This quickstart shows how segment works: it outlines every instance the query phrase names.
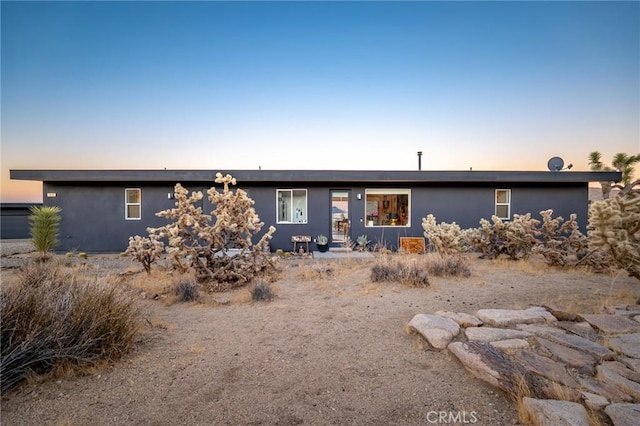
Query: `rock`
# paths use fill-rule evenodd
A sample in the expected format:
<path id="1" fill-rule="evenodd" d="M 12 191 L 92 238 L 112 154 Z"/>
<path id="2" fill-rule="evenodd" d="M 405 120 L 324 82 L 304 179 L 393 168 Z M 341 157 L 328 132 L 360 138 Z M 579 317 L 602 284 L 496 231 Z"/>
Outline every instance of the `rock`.
<path id="1" fill-rule="evenodd" d="M 630 380 L 619 373 L 613 368 L 605 363 L 597 367 L 597 378 L 602 381 L 610 384 L 614 386 L 619 390 L 631 396 L 636 400 L 640 400 L 640 384 L 631 380 Z"/>
<path id="2" fill-rule="evenodd" d="M 637 426 L 640 415 L 640 404 L 622 403 L 614 403 L 606 407 L 604 411 L 612 421 L 614 426 Z"/>
<path id="3" fill-rule="evenodd" d="M 519 383 L 513 377 L 524 377 L 526 372 L 521 366 L 517 364 L 508 356 L 499 350 L 487 343 L 470 341 L 471 342 L 453 342 L 448 345 L 448 349 L 456 356 L 467 370 L 476 377 L 496 387 L 508 392 L 515 394 L 519 387 Z"/>
<path id="4" fill-rule="evenodd" d="M 567 334 L 563 330 L 558 328 L 554 326 L 542 324 L 519 324 L 515 326 L 516 329 L 526 331 L 536 335 L 544 336 L 543 335 L 552 333 L 555 334 Z"/>
<path id="5" fill-rule="evenodd" d="M 534 420 L 534 423 L 541 426 L 559 426 L 563 425 L 580 426 L 589 426 L 589 420 L 588 414 L 584 406 L 578 403 L 568 401 L 535 399 L 527 397 L 523 397 L 523 406 Z"/>
<path id="6" fill-rule="evenodd" d="M 506 340 L 491 341 L 490 344 L 495 347 L 503 351 L 508 352 L 520 349 L 526 349 L 530 347 L 529 342 L 523 339 L 504 339 Z"/>
<path id="7" fill-rule="evenodd" d="M 574 368 L 580 372 L 592 374 L 595 372 L 596 359 L 589 354 L 551 341 L 537 335 L 535 338 L 539 345 L 548 351 L 554 359 L 560 360 L 569 367 Z"/>
<path id="8" fill-rule="evenodd" d="M 609 368 L 610 368 L 617 373 L 626 378 L 640 384 L 640 374 L 632 369 L 628 368 L 624 363 L 617 361 L 608 361 L 600 364 Z"/>
<path id="9" fill-rule="evenodd" d="M 640 305 L 620 305 L 607 308 L 608 313 L 613 314 L 627 316 L 631 317 L 632 316 L 640 315 Z"/>
<path id="10" fill-rule="evenodd" d="M 500 340 L 525 338 L 533 335 L 531 333 L 524 331 L 505 328 L 500 328 L 486 327 L 469 327 L 465 329 L 465 335 L 470 340 L 485 342 L 499 341 Z"/>
<path id="11" fill-rule="evenodd" d="M 607 334 L 636 333 L 640 333 L 640 324 L 625 316 L 617 315 L 595 314 L 583 314 L 582 317 L 589 323 L 601 331 Z"/>
<path id="12" fill-rule="evenodd" d="M 599 338 L 599 334 L 587 321 L 577 322 L 559 321 L 556 326 L 568 332 L 579 336 L 591 341 L 597 341 Z"/>
<path id="13" fill-rule="evenodd" d="M 630 358 L 622 356 L 620 356 L 616 359 L 621 362 L 628 368 L 636 372 L 636 373 L 640 373 L 640 359 Z"/>
<path id="14" fill-rule="evenodd" d="M 555 317 L 558 321 L 576 322 L 583 321 L 580 315 L 557 308 L 551 307 L 547 305 L 542 305 L 543 309 L 544 308 Z"/>
<path id="15" fill-rule="evenodd" d="M 409 329 L 419 333 L 435 348 L 440 349 L 444 349 L 459 332 L 460 328 L 458 324 L 451 319 L 436 315 L 422 314 L 416 314 L 408 324 Z"/>
<path id="16" fill-rule="evenodd" d="M 640 315 L 636 315 L 632 317 L 633 320 L 639 322 L 640 324 Z"/>
<path id="17" fill-rule="evenodd" d="M 488 309 L 481 309 L 476 312 L 476 316 L 486 324 L 499 327 L 506 327 L 513 326 L 517 324 L 529 324 L 551 322 L 555 322 L 558 320 L 543 307 L 533 307 L 525 310 Z"/>
<path id="18" fill-rule="evenodd" d="M 582 395 L 584 403 L 588 408 L 595 410 L 603 410 L 608 404 L 609 406 L 609 401 L 604 397 L 600 395 L 584 391 L 582 391 Z"/>
<path id="19" fill-rule="evenodd" d="M 577 380 L 579 381 L 582 388 L 587 391 L 593 393 L 603 396 L 612 402 L 630 402 L 633 400 L 630 396 L 611 385 L 605 382 L 601 382 L 590 376 L 578 376 Z"/>
<path id="20" fill-rule="evenodd" d="M 640 333 L 634 333 L 632 334 L 627 334 L 609 338 L 608 341 L 609 345 L 608 346 L 615 351 L 629 357 L 633 358 L 640 359 Z"/>
<path id="21" fill-rule="evenodd" d="M 437 311 L 434 315 L 442 316 L 453 320 L 457 323 L 462 327 L 480 326 L 484 323 L 475 316 L 465 313 L 459 313 L 448 311 Z"/>
<path id="22" fill-rule="evenodd" d="M 526 370 L 531 371 L 550 380 L 564 385 L 571 388 L 578 389 L 580 386 L 576 380 L 568 374 L 563 364 L 555 362 L 549 358 L 544 357 L 530 351 L 524 350 L 519 350 L 514 353 L 514 357 L 523 364 Z"/>
<path id="23" fill-rule="evenodd" d="M 586 352 L 592 355 L 598 360 L 610 360 L 614 358 L 614 353 L 607 348 L 599 344 L 575 335 L 570 335 L 562 331 L 552 327 L 526 324 L 522 324 L 517 326 L 518 329 L 530 332 L 536 335 L 577 350 Z"/>

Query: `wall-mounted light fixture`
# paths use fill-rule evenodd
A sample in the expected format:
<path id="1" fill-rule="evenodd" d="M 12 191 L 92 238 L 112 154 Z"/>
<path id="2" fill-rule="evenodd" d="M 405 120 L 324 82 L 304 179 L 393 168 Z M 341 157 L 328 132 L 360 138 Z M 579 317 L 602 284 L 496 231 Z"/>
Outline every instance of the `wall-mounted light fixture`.
<path id="1" fill-rule="evenodd" d="M 175 193 L 170 192 L 167 194 L 167 198 L 170 199 L 175 199 Z"/>
<path id="2" fill-rule="evenodd" d="M 48 197 L 46 198 L 55 198 L 57 197 L 57 193 L 55 192 L 47 192 L 46 196 Z"/>
<path id="3" fill-rule="evenodd" d="M 360 193 L 357 194 L 357 199 L 360 200 L 362 199 L 362 194 Z"/>

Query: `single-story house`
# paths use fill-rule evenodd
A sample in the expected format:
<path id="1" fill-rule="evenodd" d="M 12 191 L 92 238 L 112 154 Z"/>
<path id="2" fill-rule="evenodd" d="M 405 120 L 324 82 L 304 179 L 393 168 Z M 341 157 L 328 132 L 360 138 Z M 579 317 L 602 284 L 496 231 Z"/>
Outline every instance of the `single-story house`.
<path id="1" fill-rule="evenodd" d="M 125 250 L 130 236 L 147 235 L 146 228 L 164 225 L 165 219 L 157 217 L 156 212 L 174 207 L 173 188 L 177 182 L 190 191 L 204 191 L 218 184 L 214 183 L 216 173 L 231 174 L 255 202 L 255 210 L 265 224 L 264 231 L 271 225 L 278 228 L 271 242 L 271 249 L 292 250 L 292 236 L 328 236 L 330 246 L 340 246 L 348 236 L 355 241 L 359 235 L 366 235 L 371 242 L 384 244 L 391 249 L 397 248 L 400 237 L 423 237 L 422 218 L 432 213 L 438 222 L 455 222 L 463 228 L 478 227 L 481 218 L 490 219 L 493 214 L 507 221 L 515 214 L 531 213 L 536 218 L 542 210 L 553 209 L 554 215 L 566 217 L 576 212 L 581 229 L 586 232 L 589 191 L 589 182 L 620 181 L 621 172 L 531 171 L 421 171 L 246 170 L 10 170 L 11 179 L 43 182 L 43 205 L 60 207 L 62 211 L 59 251 L 77 250 L 89 252 L 119 252 Z M 214 209 L 205 196 L 201 202 L 205 214 Z"/>

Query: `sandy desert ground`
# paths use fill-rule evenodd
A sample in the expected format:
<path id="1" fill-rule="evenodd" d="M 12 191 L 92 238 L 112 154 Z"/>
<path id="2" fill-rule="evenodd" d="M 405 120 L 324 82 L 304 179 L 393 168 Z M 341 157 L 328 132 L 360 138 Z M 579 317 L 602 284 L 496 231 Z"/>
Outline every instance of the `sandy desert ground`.
<path id="1" fill-rule="evenodd" d="M 166 298 L 152 299 L 155 291 L 161 292 L 168 273 L 156 267 L 151 277 L 145 277 L 140 265 L 114 255 L 90 255 L 88 259 L 72 259 L 88 273 L 123 280 L 139 302 L 145 326 L 131 354 L 119 362 L 80 377 L 59 377 L 41 382 L 33 380 L 2 397 L 1 416 L 2 425 L 296 425 L 422 425 L 439 423 L 433 412 L 458 413 L 465 422 L 481 425 L 518 425 L 517 409 L 509 397 L 470 375 L 448 351 L 435 351 L 404 328 L 414 314 L 447 310 L 470 313 L 482 308 L 524 308 L 542 303 L 581 312 L 598 312 L 606 305 L 635 302 L 640 296 L 640 283 L 624 274 L 599 274 L 551 269 L 538 260 L 523 262 L 481 260 L 472 255 L 469 259 L 472 275 L 468 278 L 432 278 L 430 288 L 412 288 L 390 283 L 371 283 L 369 270 L 378 259 L 329 259 L 291 258 L 280 263 L 279 279 L 273 284 L 277 297 L 269 302 L 253 302 L 246 288 L 214 296 L 221 303 L 168 303 Z M 11 282 L 17 270 L 7 267 L 25 260 L 30 254 L 5 254 L 2 260 L 2 283 Z"/>

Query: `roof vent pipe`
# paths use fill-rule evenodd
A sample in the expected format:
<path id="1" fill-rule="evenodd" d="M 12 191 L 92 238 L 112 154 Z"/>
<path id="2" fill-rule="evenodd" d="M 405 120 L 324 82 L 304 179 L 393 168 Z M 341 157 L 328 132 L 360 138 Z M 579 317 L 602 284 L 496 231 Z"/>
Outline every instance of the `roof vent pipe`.
<path id="1" fill-rule="evenodd" d="M 418 151 L 417 153 L 418 157 L 418 170 L 420 171 L 422 170 L 421 163 L 422 151 Z"/>

